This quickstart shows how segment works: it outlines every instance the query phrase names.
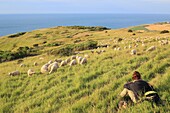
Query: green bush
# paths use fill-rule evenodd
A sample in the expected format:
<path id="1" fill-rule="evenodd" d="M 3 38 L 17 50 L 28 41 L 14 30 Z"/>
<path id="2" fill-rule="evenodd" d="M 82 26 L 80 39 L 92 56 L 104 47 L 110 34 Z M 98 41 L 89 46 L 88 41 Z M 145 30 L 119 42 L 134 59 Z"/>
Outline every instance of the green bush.
<path id="1" fill-rule="evenodd" d="M 18 37 L 25 34 L 27 32 L 22 32 L 14 34 L 8 36 L 8 38 L 13 38 Z"/>
<path id="2" fill-rule="evenodd" d="M 85 26 L 69 26 L 69 28 L 74 29 L 88 29 L 90 31 L 98 31 L 109 30 L 109 28 L 100 26 L 93 27 Z"/>
<path id="3" fill-rule="evenodd" d="M 50 54 L 55 55 L 65 56 L 69 56 L 75 54 L 75 51 L 79 51 L 92 49 L 97 48 L 97 42 L 92 40 L 89 40 L 89 41 L 82 43 L 74 45 L 76 44 L 70 44 L 60 48 L 56 50 L 50 51 L 49 55 Z"/>
<path id="4" fill-rule="evenodd" d="M 169 33 L 169 31 L 168 30 L 164 30 L 160 32 L 160 34 Z"/>
<path id="5" fill-rule="evenodd" d="M 18 51 L 13 52 L 11 51 L 0 51 L 0 62 L 2 62 L 14 60 L 21 58 L 25 58 L 24 57 L 36 55 L 35 52 L 36 54 L 38 50 L 33 48 L 30 48 L 26 46 L 24 47 L 20 47 L 16 50 Z"/>

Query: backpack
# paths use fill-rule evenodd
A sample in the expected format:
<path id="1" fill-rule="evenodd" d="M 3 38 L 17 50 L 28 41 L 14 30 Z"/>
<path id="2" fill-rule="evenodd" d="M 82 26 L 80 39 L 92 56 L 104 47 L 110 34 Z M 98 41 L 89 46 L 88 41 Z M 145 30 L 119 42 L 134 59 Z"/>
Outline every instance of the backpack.
<path id="1" fill-rule="evenodd" d="M 154 103 L 157 105 L 161 104 L 161 100 L 159 96 L 156 91 L 147 91 L 144 95 L 144 100 L 151 102 L 152 107 L 154 107 Z"/>

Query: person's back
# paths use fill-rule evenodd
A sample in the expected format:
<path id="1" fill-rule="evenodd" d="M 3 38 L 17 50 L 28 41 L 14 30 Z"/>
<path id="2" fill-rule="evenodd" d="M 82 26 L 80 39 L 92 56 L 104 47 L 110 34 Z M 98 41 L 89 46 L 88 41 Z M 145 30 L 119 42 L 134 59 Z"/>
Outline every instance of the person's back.
<path id="1" fill-rule="evenodd" d="M 146 92 L 151 91 L 153 91 L 153 87 L 149 85 L 146 81 L 139 79 L 141 80 L 137 80 L 133 82 L 125 84 L 124 87 L 125 88 L 126 88 L 134 92 L 135 94 L 135 95 L 139 96 L 143 96 Z"/>
<path id="2" fill-rule="evenodd" d="M 141 79 L 141 76 L 139 72 L 135 71 L 133 74 L 132 78 L 133 80 L 133 82 L 126 83 L 124 86 L 124 88 L 120 95 L 122 97 L 126 96 L 127 94 L 133 102 L 136 103 L 144 97 L 146 97 L 146 99 L 148 99 L 153 100 L 156 104 L 159 103 L 160 99 L 158 94 L 157 94 L 151 85 L 145 81 Z"/>

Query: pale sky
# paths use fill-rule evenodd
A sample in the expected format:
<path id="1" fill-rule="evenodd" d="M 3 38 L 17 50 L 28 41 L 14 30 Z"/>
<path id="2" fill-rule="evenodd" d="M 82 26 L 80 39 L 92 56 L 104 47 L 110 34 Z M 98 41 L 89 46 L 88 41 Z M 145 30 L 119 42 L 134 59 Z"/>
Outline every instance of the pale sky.
<path id="1" fill-rule="evenodd" d="M 88 13 L 154 13 L 163 14 L 167 13 L 170 14 L 170 0 L 0 0 L 0 14 L 22 14 L 20 13 L 25 14 L 30 13 L 28 14 L 41 13 Z"/>

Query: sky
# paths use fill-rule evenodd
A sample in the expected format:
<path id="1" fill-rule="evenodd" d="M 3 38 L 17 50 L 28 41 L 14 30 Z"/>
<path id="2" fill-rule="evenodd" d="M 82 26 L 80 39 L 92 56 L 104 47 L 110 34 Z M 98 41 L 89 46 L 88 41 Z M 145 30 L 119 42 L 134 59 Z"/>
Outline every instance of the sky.
<path id="1" fill-rule="evenodd" d="M 46 13 L 44 14 L 53 13 L 127 13 L 148 14 L 152 13 L 153 14 L 170 14 L 170 0 L 0 0 L 0 14 L 41 14 Z"/>

